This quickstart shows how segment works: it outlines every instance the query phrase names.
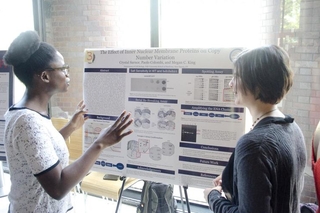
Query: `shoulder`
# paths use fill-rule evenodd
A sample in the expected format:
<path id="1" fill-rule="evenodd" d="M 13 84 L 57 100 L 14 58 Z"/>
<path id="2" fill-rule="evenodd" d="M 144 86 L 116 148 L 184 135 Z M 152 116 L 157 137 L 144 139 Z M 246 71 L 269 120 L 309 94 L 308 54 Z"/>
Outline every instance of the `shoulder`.
<path id="1" fill-rule="evenodd" d="M 235 168 L 239 167 L 240 166 L 247 165 L 247 163 L 255 161 L 255 162 L 259 161 L 260 162 L 261 161 L 257 159 L 264 158 L 261 156 L 264 156 L 263 152 L 266 151 L 262 148 L 263 144 L 263 136 L 262 138 L 259 134 L 261 133 L 257 132 L 250 131 L 239 139 L 235 148 L 234 155 L 234 164 Z"/>
<path id="2" fill-rule="evenodd" d="M 305 153 L 305 144 L 304 137 L 301 130 L 297 124 L 292 119 L 280 118 L 281 119 L 275 118 L 276 119 L 270 118 L 272 119 L 266 120 L 257 127 L 252 130 L 240 138 L 237 144 L 235 153 L 235 157 L 237 159 L 246 157 L 248 159 L 261 159 L 261 161 L 275 161 L 282 158 L 286 157 L 290 158 L 290 155 L 298 156 L 303 160 Z"/>
<path id="3" fill-rule="evenodd" d="M 277 144 L 273 143 L 272 138 L 270 141 L 270 136 L 268 132 L 262 131 L 252 131 L 241 137 L 235 149 L 234 162 L 234 172 L 239 174 L 239 172 L 243 175 L 247 176 L 248 175 L 252 177 L 256 177 L 258 171 L 261 175 L 263 173 L 274 170 L 275 166 L 275 162 L 277 158 L 275 156 L 277 152 Z"/>
<path id="4" fill-rule="evenodd" d="M 26 108 L 10 108 L 8 112 L 5 114 L 5 118 L 8 123 L 10 123 L 10 122 L 15 125 L 20 124 L 33 123 L 46 122 L 50 122 L 50 118 L 45 116 L 43 116 L 37 112 Z"/>
<path id="5" fill-rule="evenodd" d="M 242 136 L 238 141 L 236 146 L 236 150 L 240 151 L 244 149 L 245 150 L 253 150 L 260 149 L 263 144 L 265 143 L 263 143 L 266 137 L 266 134 L 268 134 L 268 131 L 262 130 L 263 131 L 257 130 L 251 130 L 251 131 Z"/>
<path id="6" fill-rule="evenodd" d="M 5 118 L 6 124 L 5 129 L 5 133 L 6 137 L 10 137 L 10 138 L 14 137 L 16 139 L 13 141 L 18 142 L 19 140 L 23 140 L 26 138 L 39 138 L 49 134 L 47 133 L 51 131 L 50 124 L 52 127 L 51 120 L 46 117 L 42 116 L 38 113 L 34 111 L 26 109 L 22 109 L 24 110 L 17 110 L 9 111 Z"/>
<path id="7" fill-rule="evenodd" d="M 238 140 L 235 151 L 235 158 L 244 157 L 253 158 L 258 158 L 262 157 L 264 158 L 268 155 L 270 155 L 266 153 L 270 153 L 274 152 L 271 150 L 277 150 L 278 148 L 278 139 L 279 141 L 278 133 L 275 133 L 271 123 L 271 125 L 261 126 L 252 130 L 246 134 L 244 135 Z"/>

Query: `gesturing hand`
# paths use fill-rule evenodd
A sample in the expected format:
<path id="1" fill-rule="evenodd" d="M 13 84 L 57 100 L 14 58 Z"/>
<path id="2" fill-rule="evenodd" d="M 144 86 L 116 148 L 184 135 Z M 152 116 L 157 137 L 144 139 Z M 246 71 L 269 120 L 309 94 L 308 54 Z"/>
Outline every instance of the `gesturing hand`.
<path id="1" fill-rule="evenodd" d="M 87 113 L 87 110 L 85 110 L 85 105 L 83 100 L 78 103 L 77 108 L 70 121 L 69 120 L 69 125 L 75 130 L 79 129 L 84 123 L 87 118 L 83 117 L 85 116 L 83 115 Z"/>
<path id="2" fill-rule="evenodd" d="M 129 130 L 123 133 L 123 132 L 133 121 L 133 119 L 128 119 L 131 115 L 130 113 L 126 113 L 126 111 L 123 111 L 119 117 L 117 119 L 114 124 L 102 130 L 99 135 L 95 143 L 99 143 L 100 144 L 105 148 L 113 145 L 120 141 L 126 136 L 127 136 L 133 132 L 132 130 Z"/>
<path id="3" fill-rule="evenodd" d="M 213 181 L 213 185 L 216 186 L 221 186 L 222 180 L 222 175 L 220 175 L 216 177 Z"/>

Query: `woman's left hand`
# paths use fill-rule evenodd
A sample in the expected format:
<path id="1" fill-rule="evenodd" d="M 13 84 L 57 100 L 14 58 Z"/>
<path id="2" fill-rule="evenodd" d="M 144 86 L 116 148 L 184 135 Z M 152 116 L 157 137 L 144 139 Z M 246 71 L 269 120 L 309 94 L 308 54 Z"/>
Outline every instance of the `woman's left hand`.
<path id="1" fill-rule="evenodd" d="M 88 112 L 85 108 L 85 105 L 83 99 L 82 102 L 81 100 L 77 106 L 77 108 L 70 121 L 69 120 L 69 125 L 75 130 L 76 130 L 83 126 L 84 122 L 89 118 L 83 116 Z"/>
<path id="2" fill-rule="evenodd" d="M 221 194 L 222 192 L 222 187 L 220 186 L 215 186 L 217 187 L 209 188 L 204 189 L 203 194 L 204 194 L 204 198 L 206 201 L 207 203 L 208 201 L 208 196 L 212 190 L 216 190 L 220 192 Z"/>

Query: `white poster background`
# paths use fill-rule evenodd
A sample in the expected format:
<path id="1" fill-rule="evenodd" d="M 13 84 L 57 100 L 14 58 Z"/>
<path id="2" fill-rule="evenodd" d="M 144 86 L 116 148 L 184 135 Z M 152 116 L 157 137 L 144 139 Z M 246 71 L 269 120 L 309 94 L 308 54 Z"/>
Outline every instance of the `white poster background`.
<path id="1" fill-rule="evenodd" d="M 233 94 L 228 85 L 233 75 L 233 67 L 232 58 L 242 50 L 238 48 L 178 49 L 150 48 L 152 49 L 85 49 L 84 78 L 84 98 L 89 111 L 89 119 L 85 122 L 84 135 L 84 151 L 95 140 L 101 129 L 111 124 L 124 109 L 131 112 L 134 122 L 130 128 L 135 131 L 119 143 L 105 150 L 92 169 L 112 174 L 121 175 L 142 179 L 203 188 L 211 185 L 212 179 L 221 173 L 234 149 L 236 141 L 245 132 L 245 111 L 243 107 L 234 105 Z"/>
<path id="2" fill-rule="evenodd" d="M 10 66 L 6 66 L 4 65 L 3 56 L 4 55 L 6 51 L 0 51 L 0 161 L 6 161 L 6 156 L 4 144 L 4 134 L 5 124 L 4 115 L 5 113 L 12 104 L 13 96 L 13 78 L 12 67 Z"/>

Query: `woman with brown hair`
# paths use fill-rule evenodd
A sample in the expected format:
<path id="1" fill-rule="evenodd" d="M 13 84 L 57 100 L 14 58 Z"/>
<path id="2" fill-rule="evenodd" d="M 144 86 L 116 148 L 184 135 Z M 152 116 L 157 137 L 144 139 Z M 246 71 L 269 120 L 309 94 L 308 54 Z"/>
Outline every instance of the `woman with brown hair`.
<path id="1" fill-rule="evenodd" d="M 306 151 L 304 137 L 299 127 L 290 116 L 284 114 L 278 109 L 277 105 L 292 86 L 293 74 L 289 64 L 289 57 L 283 49 L 274 45 L 243 51 L 234 62 L 235 67 L 234 76 L 229 85 L 233 89 L 236 103 L 247 107 L 252 117 L 252 123 L 251 130 L 240 138 L 230 159 L 221 176 L 215 180 L 216 186 L 204 190 L 204 196 L 214 213 L 233 213 L 237 212 L 254 213 L 299 213 L 300 195 L 303 187 L 304 171 L 306 164 Z"/>

